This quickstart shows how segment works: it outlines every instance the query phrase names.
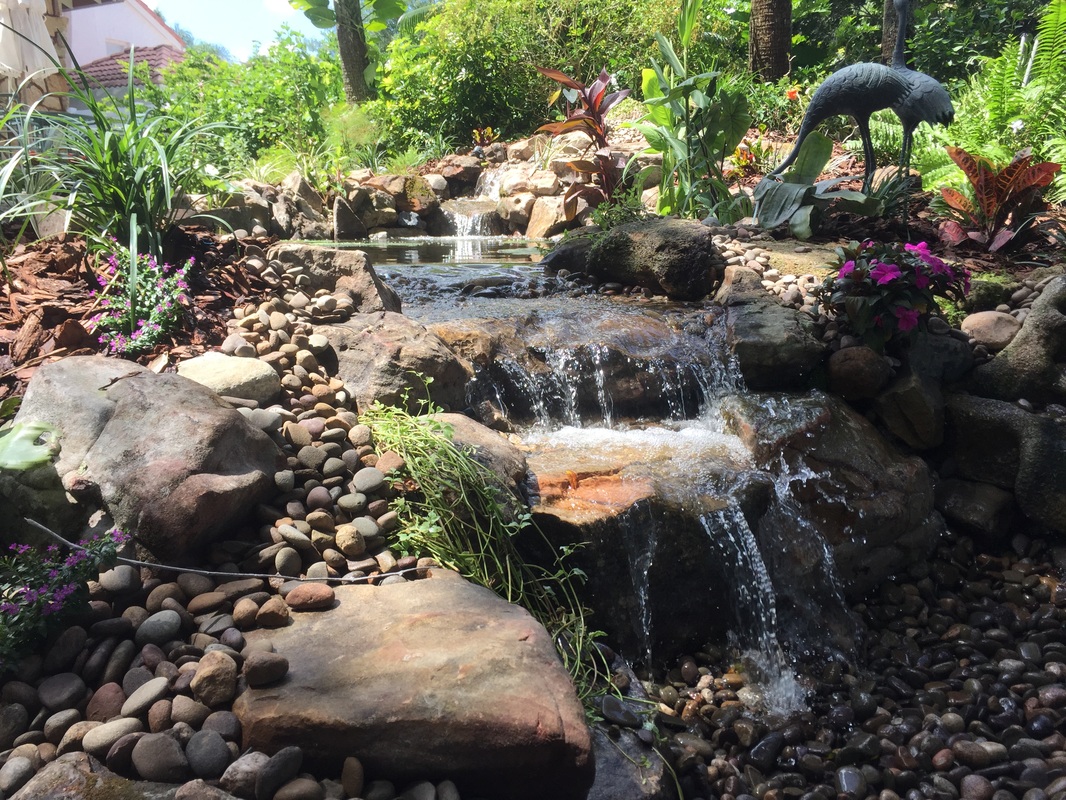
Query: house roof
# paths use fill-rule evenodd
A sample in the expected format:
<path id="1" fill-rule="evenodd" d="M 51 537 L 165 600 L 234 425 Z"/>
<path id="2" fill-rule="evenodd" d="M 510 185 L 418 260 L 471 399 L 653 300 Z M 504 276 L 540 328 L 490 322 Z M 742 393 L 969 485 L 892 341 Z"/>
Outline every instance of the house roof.
<path id="1" fill-rule="evenodd" d="M 124 88 L 128 82 L 128 74 L 129 52 L 112 54 L 96 60 L 82 66 L 82 71 L 100 86 L 104 88 Z M 182 51 L 168 45 L 161 45 L 153 47 L 135 48 L 134 53 L 135 64 L 148 63 L 152 82 L 159 83 L 162 69 L 171 63 L 178 63 L 185 59 Z"/>

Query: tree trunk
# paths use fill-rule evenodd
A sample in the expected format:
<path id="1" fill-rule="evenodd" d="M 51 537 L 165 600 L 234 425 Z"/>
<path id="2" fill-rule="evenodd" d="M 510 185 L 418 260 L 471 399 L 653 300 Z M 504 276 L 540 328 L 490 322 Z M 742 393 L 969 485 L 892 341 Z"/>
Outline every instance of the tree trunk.
<path id="1" fill-rule="evenodd" d="M 366 80 L 365 74 L 368 64 L 366 37 L 361 14 L 359 0 L 336 0 L 335 6 L 339 52 L 346 98 L 351 103 L 359 103 L 371 98 L 371 92 Z"/>
<path id="2" fill-rule="evenodd" d="M 884 0 L 881 51 L 881 62 L 887 65 L 891 63 L 897 35 L 899 21 L 895 11 L 893 0 Z"/>
<path id="3" fill-rule="evenodd" d="M 792 0 L 752 0 L 750 20 L 749 53 L 749 69 L 766 81 L 775 81 L 788 74 L 791 38 Z"/>

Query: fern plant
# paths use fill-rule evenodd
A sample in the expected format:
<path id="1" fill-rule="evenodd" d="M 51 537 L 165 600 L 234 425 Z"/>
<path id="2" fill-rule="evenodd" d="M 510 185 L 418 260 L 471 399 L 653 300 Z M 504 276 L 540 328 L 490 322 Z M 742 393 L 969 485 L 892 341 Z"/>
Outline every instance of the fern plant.
<path id="1" fill-rule="evenodd" d="M 1066 147 L 1062 132 L 1066 127 L 1066 0 L 1051 0 L 1039 21 L 1036 37 L 1008 40 L 999 56 L 984 61 L 980 69 L 957 99 L 955 121 L 946 131 L 932 131 L 921 141 L 915 141 L 913 162 L 931 185 L 966 186 L 965 176 L 946 155 L 944 146 L 953 145 L 997 163 L 1008 163 L 1019 150 L 1031 147 L 1035 161 L 1062 162 Z M 1046 195 L 1053 202 L 1066 198 L 1066 180 L 1060 173 Z"/>

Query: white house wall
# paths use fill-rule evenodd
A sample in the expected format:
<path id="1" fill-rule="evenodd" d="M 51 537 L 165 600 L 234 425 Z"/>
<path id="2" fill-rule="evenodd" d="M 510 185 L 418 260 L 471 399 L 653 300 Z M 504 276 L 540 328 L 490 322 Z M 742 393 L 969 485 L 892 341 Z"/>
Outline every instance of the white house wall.
<path id="1" fill-rule="evenodd" d="M 81 8 L 64 12 L 70 20 L 67 36 L 71 49 L 80 64 L 85 64 L 116 52 L 127 52 L 132 44 L 139 48 L 166 45 L 181 49 L 185 49 L 182 40 L 139 0 L 123 0 L 122 2 Z"/>

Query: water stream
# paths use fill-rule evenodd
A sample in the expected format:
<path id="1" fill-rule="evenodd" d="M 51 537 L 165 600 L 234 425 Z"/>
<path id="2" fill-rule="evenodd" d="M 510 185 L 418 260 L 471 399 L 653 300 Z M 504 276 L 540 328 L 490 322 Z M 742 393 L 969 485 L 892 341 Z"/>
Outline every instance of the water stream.
<path id="1" fill-rule="evenodd" d="M 766 710 L 783 714 L 804 708 L 805 695 L 795 677 L 790 659 L 814 650 L 826 651 L 833 631 L 818 630 L 824 604 L 844 606 L 829 547 L 793 497 L 793 485 L 832 484 L 779 463 L 755 464 L 751 451 L 722 425 L 720 399 L 745 391 L 720 325 L 710 325 L 702 336 L 684 332 L 675 312 L 596 298 L 556 298 L 525 301 L 473 298 L 462 293 L 475 280 L 533 280 L 539 275 L 526 244 L 512 240 L 475 238 L 446 243 L 435 240 L 386 245 L 370 257 L 381 275 L 403 296 L 405 313 L 425 323 L 461 320 L 463 325 L 483 325 L 497 340 L 494 359 L 480 367 L 468 393 L 472 409 L 486 403 L 517 430 L 534 463 L 556 463 L 585 475 L 614 475 L 627 486 L 651 484 L 671 505 L 698 521 L 704 559 L 725 574 L 730 594 L 731 638 L 757 684 Z M 631 658 L 651 665 L 678 653 L 655 653 L 658 630 L 655 575 L 662 566 L 660 554 L 678 525 L 650 505 L 637 503 L 617 516 L 618 542 L 626 558 L 636 649 Z M 735 498 L 752 494 L 751 486 L 762 487 L 769 499 L 757 520 Z M 770 410 L 785 419 L 793 412 L 784 400 Z"/>

